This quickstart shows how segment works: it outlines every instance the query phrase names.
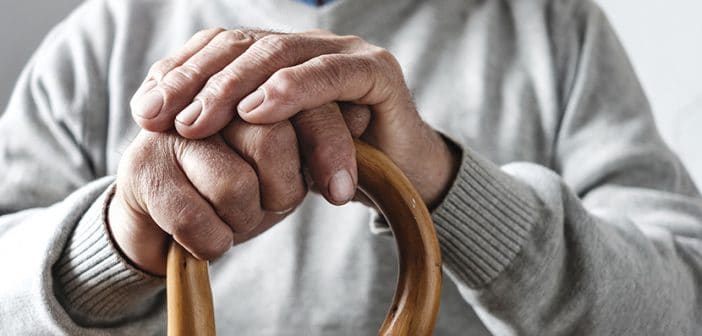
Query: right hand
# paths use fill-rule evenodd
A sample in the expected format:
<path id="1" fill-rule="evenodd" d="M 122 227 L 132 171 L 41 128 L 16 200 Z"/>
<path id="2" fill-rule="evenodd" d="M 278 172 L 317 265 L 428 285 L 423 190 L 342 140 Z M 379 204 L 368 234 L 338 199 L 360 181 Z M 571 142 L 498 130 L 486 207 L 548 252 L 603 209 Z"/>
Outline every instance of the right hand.
<path id="1" fill-rule="evenodd" d="M 270 125 L 255 125 L 236 119 L 218 134 L 201 140 L 186 139 L 174 132 L 160 133 L 141 131 L 122 156 L 117 174 L 115 194 L 109 206 L 108 221 L 113 240 L 125 256 L 140 269 L 156 275 L 164 275 L 168 248 L 172 238 L 199 259 L 212 260 L 222 255 L 233 245 L 247 240 L 266 230 L 286 217 L 303 199 L 309 188 L 321 194 L 332 203 L 342 204 L 349 200 L 336 201 L 333 190 L 322 185 L 339 168 L 334 165 L 347 165 L 349 156 L 355 157 L 352 136 L 358 136 L 369 122 L 370 112 L 366 107 L 345 105 L 343 115 L 335 102 L 318 108 L 305 111 L 290 120 Z M 355 159 L 348 169 L 355 171 Z M 312 177 L 302 171 L 311 172 Z"/>

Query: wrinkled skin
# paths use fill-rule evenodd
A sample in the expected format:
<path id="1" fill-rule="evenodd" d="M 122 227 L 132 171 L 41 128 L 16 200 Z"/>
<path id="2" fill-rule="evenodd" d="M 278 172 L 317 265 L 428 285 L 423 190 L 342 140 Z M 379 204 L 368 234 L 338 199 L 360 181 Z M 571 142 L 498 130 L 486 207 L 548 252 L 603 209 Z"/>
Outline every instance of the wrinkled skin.
<path id="1" fill-rule="evenodd" d="M 374 46 L 355 36 L 339 36 L 322 31 L 288 34 L 253 31 L 210 29 L 198 33 L 177 52 L 155 63 L 131 102 L 134 119 L 144 129 L 130 146 L 120 162 L 115 194 L 110 206 L 108 219 L 113 238 L 124 254 L 145 271 L 161 275 L 165 273 L 166 248 L 171 236 L 199 259 L 215 259 L 233 245 L 249 239 L 280 221 L 300 203 L 309 189 L 320 193 L 333 204 L 344 204 L 354 198 L 358 176 L 352 139 L 359 137 L 385 152 L 413 182 L 425 202 L 432 207 L 442 199 L 455 176 L 460 154 L 419 117 L 398 63 L 387 50 Z"/>

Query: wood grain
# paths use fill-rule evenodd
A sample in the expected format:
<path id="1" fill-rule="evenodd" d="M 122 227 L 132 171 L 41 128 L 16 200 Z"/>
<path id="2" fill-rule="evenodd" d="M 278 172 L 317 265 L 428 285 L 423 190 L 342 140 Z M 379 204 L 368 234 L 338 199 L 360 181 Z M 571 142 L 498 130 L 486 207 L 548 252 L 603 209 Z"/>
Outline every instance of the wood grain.
<path id="1" fill-rule="evenodd" d="M 379 331 L 379 335 L 397 336 L 404 335 L 419 336 L 432 335 L 439 307 L 442 276 L 440 251 L 433 224 L 429 213 L 421 198 L 409 181 L 391 160 L 381 152 L 362 142 L 355 141 L 359 175 L 359 188 L 368 198 L 372 200 L 383 214 L 391 227 L 397 243 L 399 258 L 399 275 L 394 298 L 386 318 Z M 213 306 L 206 262 L 196 259 L 176 243 L 173 243 L 168 258 L 167 282 L 168 312 L 168 335 L 174 336 L 189 335 L 215 335 Z"/>
<path id="2" fill-rule="evenodd" d="M 198 260 L 181 246 L 175 242 L 171 244 L 167 260 L 167 298 L 168 336 L 210 336 L 215 335 L 214 309 L 208 271 L 208 265 L 206 261 Z"/>

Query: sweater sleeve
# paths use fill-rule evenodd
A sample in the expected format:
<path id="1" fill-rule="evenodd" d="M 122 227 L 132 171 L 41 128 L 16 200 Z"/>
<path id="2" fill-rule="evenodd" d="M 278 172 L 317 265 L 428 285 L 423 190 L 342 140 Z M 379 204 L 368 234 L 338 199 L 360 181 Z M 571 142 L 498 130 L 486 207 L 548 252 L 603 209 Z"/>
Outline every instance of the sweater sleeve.
<path id="1" fill-rule="evenodd" d="M 8 276 L 0 276 L 0 335 L 51 334 L 89 335 L 94 334 L 154 334 L 166 324 L 163 314 L 163 280 L 143 274 L 131 267 L 110 243 L 103 219 L 103 210 L 113 177 L 103 177 L 106 173 L 104 156 L 108 114 L 108 101 L 105 91 L 112 30 L 109 12 L 102 1 L 87 1 L 49 34 L 23 71 L 7 107 L 0 115 L 0 241 L 0 267 Z"/>
<path id="2" fill-rule="evenodd" d="M 519 161 L 499 167 L 468 148 L 464 148 L 464 156 L 457 179 L 443 202 L 433 213 L 447 273 L 490 330 L 497 335 L 688 335 L 702 330 L 702 301 L 699 297 L 702 281 L 702 202 L 692 181 L 679 161 L 659 138 L 648 104 L 625 54 L 601 11 L 588 1 L 580 1 L 573 17 L 567 18 L 570 28 L 560 28 L 554 40 L 572 41 L 560 46 L 569 63 L 563 66 L 563 115 L 556 134 L 556 152 L 551 168 Z"/>

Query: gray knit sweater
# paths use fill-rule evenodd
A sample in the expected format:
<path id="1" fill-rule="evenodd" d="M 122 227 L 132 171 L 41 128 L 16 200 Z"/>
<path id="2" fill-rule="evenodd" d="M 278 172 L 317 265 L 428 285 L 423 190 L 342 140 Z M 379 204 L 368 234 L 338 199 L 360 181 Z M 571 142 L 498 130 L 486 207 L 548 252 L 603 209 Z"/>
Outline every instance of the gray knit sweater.
<path id="1" fill-rule="evenodd" d="M 255 27 L 288 31 L 322 28 L 341 34 L 355 34 L 392 51 L 400 61 L 424 120 L 462 145 L 464 155 L 459 174 L 447 197 L 433 214 L 443 254 L 446 277 L 436 335 L 702 335 L 702 202 L 684 167 L 659 138 L 646 100 L 622 48 L 601 11 L 588 0 L 434 0 L 339 0 L 319 8 L 288 0 L 89 0 L 50 33 L 23 73 L 0 122 L 0 334 L 143 335 L 164 333 L 164 282 L 130 266 L 114 248 L 104 227 L 103 208 L 121 154 L 137 130 L 127 104 L 151 63 L 183 44 L 195 31 L 208 27 Z M 390 303 L 397 269 L 393 237 L 372 233 L 373 213 L 357 204 L 336 208 L 311 194 L 293 215 L 260 237 L 236 247 L 211 265 L 218 329 L 224 335 L 371 335 L 376 331 Z"/>

